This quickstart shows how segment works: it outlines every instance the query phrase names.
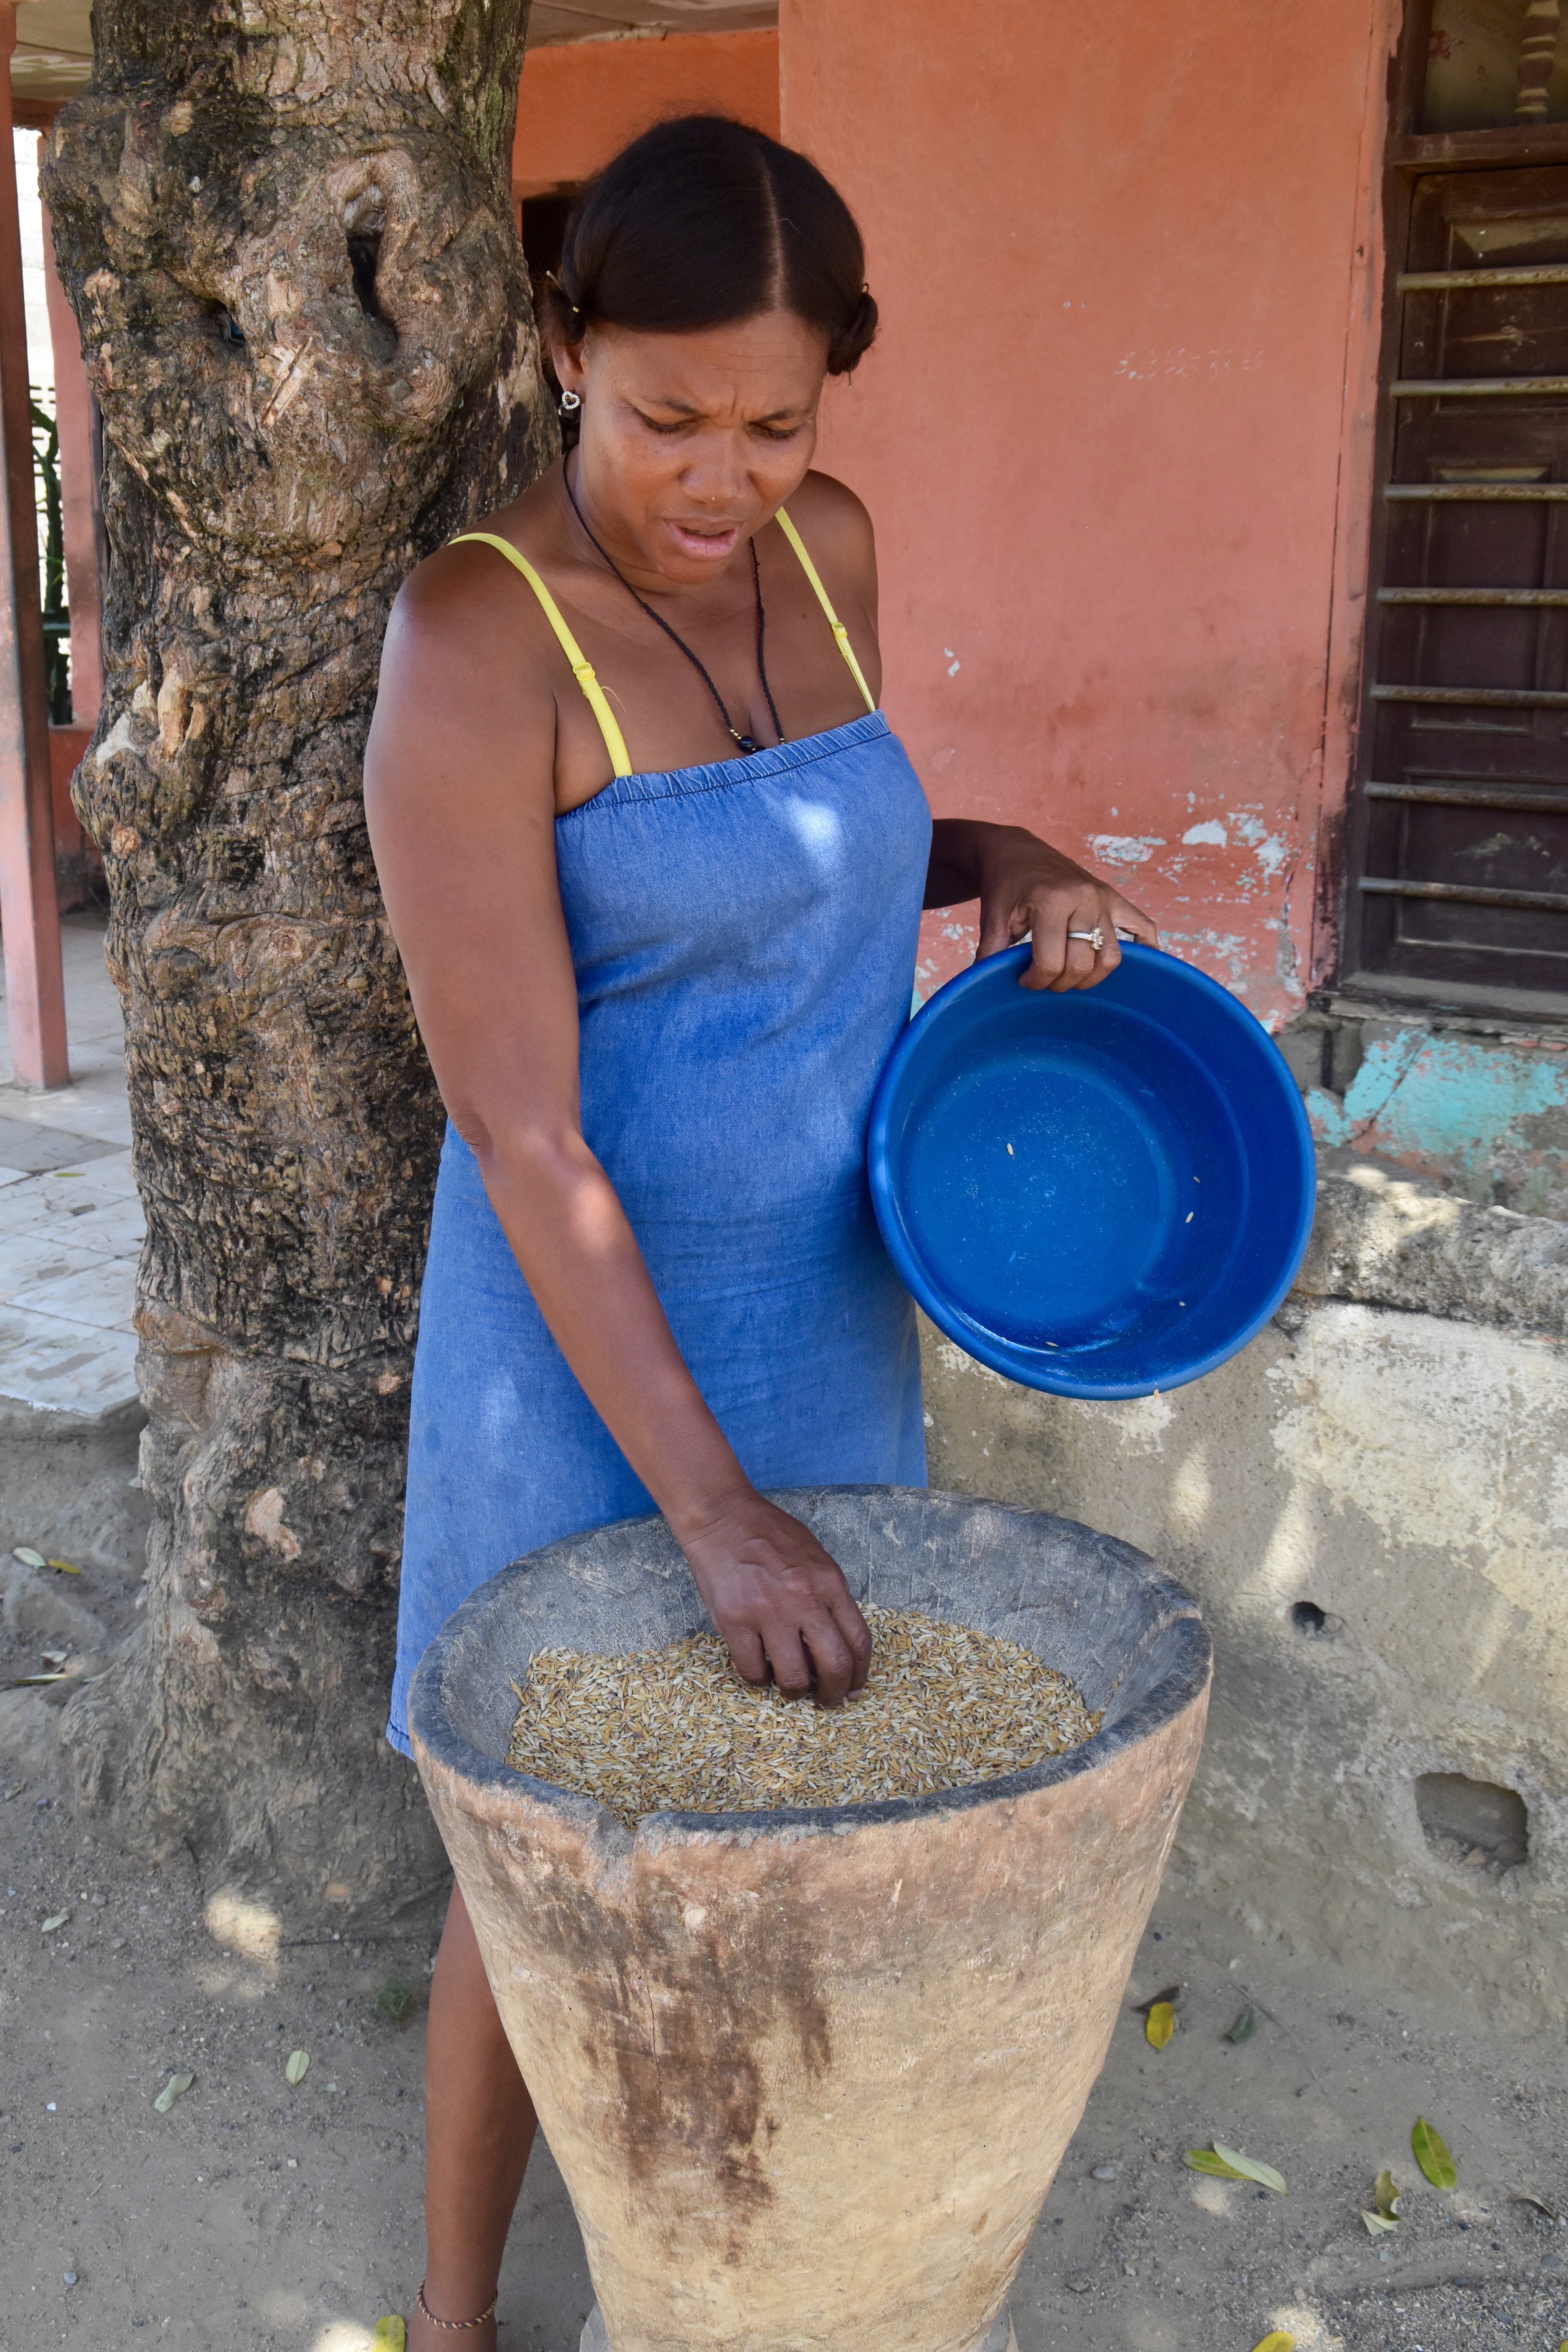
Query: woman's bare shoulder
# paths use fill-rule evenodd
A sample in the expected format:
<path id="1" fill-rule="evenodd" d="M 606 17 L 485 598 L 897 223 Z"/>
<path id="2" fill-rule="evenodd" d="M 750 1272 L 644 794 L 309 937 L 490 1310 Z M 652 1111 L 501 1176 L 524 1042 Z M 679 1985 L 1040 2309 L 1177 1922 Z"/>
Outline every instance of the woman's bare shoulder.
<path id="1" fill-rule="evenodd" d="M 557 463 L 512 499 L 466 525 L 423 559 L 405 579 L 394 609 L 407 625 L 434 632 L 470 626 L 489 614 L 503 615 L 514 629 L 519 612 L 537 611 L 534 595 L 525 580 L 493 541 L 500 540 L 549 577 L 560 561 Z"/>
<path id="2" fill-rule="evenodd" d="M 875 572 L 875 539 L 871 517 L 861 500 L 848 486 L 828 474 L 815 470 L 809 471 L 788 501 L 788 511 L 815 559 L 819 550 L 840 571 Z"/>
<path id="3" fill-rule="evenodd" d="M 510 726 L 531 705 L 542 712 L 555 702 L 554 641 L 528 583 L 496 546 L 458 537 L 431 552 L 407 575 L 393 604 L 383 648 L 381 683 L 384 698 L 403 675 L 412 675 L 444 698 L 468 704 L 478 677 L 488 681 L 487 706 Z M 530 554 L 531 523 L 529 493 L 472 527 Z"/>
<path id="4" fill-rule="evenodd" d="M 448 543 L 425 558 L 405 579 L 392 606 L 383 645 L 376 704 L 366 762 L 366 794 L 378 805 L 395 796 L 416 809 L 439 804 L 445 821 L 459 801 L 484 807 L 497 793 L 531 801 L 542 793 L 551 804 L 557 712 L 555 644 L 527 582 L 494 546 Z M 516 501 L 475 526 L 519 544 Z"/>
<path id="5" fill-rule="evenodd" d="M 877 563 L 873 525 L 866 507 L 847 486 L 826 473 L 809 472 L 787 502 L 787 511 L 842 617 L 875 634 L 879 603 Z"/>

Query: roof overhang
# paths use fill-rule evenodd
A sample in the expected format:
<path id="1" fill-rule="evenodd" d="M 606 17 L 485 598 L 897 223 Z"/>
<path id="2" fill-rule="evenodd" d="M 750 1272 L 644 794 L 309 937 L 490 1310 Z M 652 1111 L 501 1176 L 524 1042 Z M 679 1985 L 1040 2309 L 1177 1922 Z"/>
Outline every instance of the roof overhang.
<path id="1" fill-rule="evenodd" d="M 715 33 L 767 28 L 777 25 L 777 0 L 533 0 L 529 34 L 530 47 L 555 46 L 581 40 L 647 37 L 675 33 Z M 16 45 L 12 62 L 12 90 L 20 115 L 58 106 L 85 86 L 91 73 L 90 0 L 19 0 L 16 8 Z"/>

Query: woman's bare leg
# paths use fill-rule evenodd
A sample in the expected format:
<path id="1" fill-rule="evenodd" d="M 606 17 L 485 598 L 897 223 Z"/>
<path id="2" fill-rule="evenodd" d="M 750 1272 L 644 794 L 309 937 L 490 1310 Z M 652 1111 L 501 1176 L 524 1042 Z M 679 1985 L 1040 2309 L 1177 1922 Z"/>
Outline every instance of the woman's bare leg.
<path id="1" fill-rule="evenodd" d="M 536 2128 L 534 2109 L 501 2027 L 461 1894 L 453 1889 L 432 1982 L 428 2016 L 426 2074 L 426 2298 L 434 2315 L 450 2321 L 467 2320 L 484 2309 L 495 2294 L 506 2239 Z M 457 2336 L 431 2326 L 416 2307 L 407 2324 L 410 2347 L 462 2345 L 470 2352 L 493 2352 L 495 2322 Z"/>

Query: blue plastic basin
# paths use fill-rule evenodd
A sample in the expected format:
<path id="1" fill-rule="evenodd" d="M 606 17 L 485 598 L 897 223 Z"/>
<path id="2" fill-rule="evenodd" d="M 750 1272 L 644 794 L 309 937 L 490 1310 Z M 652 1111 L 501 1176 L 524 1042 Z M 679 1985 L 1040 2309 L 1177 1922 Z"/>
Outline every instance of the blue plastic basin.
<path id="1" fill-rule="evenodd" d="M 1311 1227 L 1316 1174 L 1311 1136 L 1299 1093 L 1279 1052 L 1252 1015 L 1212 979 L 1162 952 L 1130 942 L 1118 970 L 1094 990 L 1058 994 L 1022 989 L 1027 946 L 990 957 L 942 988 L 909 1024 L 880 1078 L 869 1130 L 870 1183 L 883 1237 L 905 1283 L 936 1325 L 980 1362 L 1033 1388 L 1090 1398 L 1131 1397 L 1178 1386 L 1213 1370 L 1247 1343 L 1277 1309 L 1297 1273 Z"/>

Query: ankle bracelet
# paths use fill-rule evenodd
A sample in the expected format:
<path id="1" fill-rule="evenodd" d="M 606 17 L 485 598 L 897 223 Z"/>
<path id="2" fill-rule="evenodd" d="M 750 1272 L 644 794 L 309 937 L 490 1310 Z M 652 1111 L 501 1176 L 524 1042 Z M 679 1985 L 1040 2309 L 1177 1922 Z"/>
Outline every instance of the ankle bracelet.
<path id="1" fill-rule="evenodd" d="M 499 2296 L 493 2296 L 486 2309 L 475 2317 L 460 2321 L 453 2321 L 440 2318 L 431 2312 L 426 2299 L 424 2281 L 420 2284 L 417 2297 L 417 2307 L 426 2319 L 439 2329 L 456 2332 L 470 2330 L 483 2325 L 494 2315 Z"/>

